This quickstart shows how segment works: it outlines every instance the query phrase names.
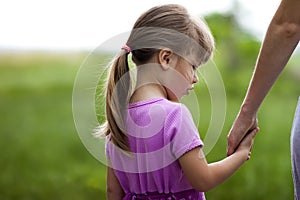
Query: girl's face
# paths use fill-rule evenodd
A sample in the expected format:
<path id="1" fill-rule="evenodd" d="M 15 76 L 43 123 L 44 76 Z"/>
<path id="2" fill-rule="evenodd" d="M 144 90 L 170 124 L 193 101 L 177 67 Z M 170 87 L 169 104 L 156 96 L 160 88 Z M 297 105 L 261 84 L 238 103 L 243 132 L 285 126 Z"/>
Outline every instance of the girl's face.
<path id="1" fill-rule="evenodd" d="M 198 82 L 197 70 L 198 66 L 196 64 L 192 64 L 193 61 L 189 62 L 188 60 L 181 58 L 180 58 L 177 65 L 176 65 L 174 69 L 176 70 L 187 80 L 191 87 L 189 88 L 192 89 L 193 89 L 193 85 Z"/>
<path id="2" fill-rule="evenodd" d="M 168 97 L 170 100 L 179 101 L 183 96 L 188 95 L 190 91 L 194 89 L 194 84 L 198 82 L 197 69 L 198 68 L 196 64 L 193 64 L 185 59 L 178 57 L 177 62 L 173 65 L 172 70 L 174 71 L 169 74 L 172 74 L 168 76 L 169 82 L 170 80 L 169 88 L 167 88 Z"/>

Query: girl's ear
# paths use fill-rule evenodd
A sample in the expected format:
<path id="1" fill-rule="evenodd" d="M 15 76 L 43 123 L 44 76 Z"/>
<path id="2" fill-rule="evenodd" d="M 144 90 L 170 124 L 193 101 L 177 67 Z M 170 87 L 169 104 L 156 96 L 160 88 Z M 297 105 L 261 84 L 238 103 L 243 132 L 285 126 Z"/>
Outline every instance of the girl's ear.
<path id="1" fill-rule="evenodd" d="M 163 49 L 162 48 L 158 54 L 158 59 L 159 63 L 162 67 L 165 70 L 169 69 L 168 68 L 173 66 L 176 61 L 177 60 L 175 55 L 170 49 L 166 48 Z"/>

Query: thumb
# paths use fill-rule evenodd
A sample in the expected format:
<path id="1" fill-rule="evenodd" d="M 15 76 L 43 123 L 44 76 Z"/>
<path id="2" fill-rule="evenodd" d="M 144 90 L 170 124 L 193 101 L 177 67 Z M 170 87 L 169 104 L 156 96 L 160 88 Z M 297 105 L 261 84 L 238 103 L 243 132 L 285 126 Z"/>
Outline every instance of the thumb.
<path id="1" fill-rule="evenodd" d="M 242 141 L 243 142 L 247 143 L 250 142 L 252 147 L 253 140 L 257 133 L 258 133 L 259 129 L 258 127 L 257 127 L 253 129 L 246 134 Z"/>

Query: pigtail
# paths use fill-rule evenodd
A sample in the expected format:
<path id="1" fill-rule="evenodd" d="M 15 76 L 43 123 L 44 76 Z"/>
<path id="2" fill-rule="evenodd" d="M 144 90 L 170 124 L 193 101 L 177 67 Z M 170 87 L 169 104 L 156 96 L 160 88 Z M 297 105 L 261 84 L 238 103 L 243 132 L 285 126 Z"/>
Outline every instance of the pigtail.
<path id="1" fill-rule="evenodd" d="M 104 125 L 104 135 L 110 135 L 110 138 L 115 145 L 122 149 L 126 151 L 130 151 L 126 130 L 126 119 L 127 109 L 131 92 L 131 80 L 129 71 L 128 58 L 129 51 L 124 49 L 123 49 L 120 54 L 116 57 L 111 65 L 110 70 L 108 77 L 106 91 L 106 117 L 107 121 Z"/>

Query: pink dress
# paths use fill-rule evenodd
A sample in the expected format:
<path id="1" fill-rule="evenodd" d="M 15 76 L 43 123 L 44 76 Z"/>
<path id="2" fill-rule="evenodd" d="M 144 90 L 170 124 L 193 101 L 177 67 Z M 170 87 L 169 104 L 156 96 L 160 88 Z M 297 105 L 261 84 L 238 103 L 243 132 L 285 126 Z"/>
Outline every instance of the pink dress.
<path id="1" fill-rule="evenodd" d="M 188 110 L 183 104 L 171 102 L 163 98 L 157 98 L 130 104 L 128 110 L 126 127 L 131 153 L 125 153 L 113 144 L 108 138 L 106 146 L 106 154 L 111 163 L 113 169 L 125 193 L 123 200 L 136 199 L 172 199 L 201 200 L 205 199 L 204 193 L 194 190 L 188 182 L 184 174 L 178 161 L 178 158 L 190 150 L 196 147 L 203 146 L 203 143 L 200 138 L 198 131 Z"/>

